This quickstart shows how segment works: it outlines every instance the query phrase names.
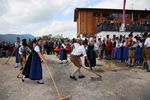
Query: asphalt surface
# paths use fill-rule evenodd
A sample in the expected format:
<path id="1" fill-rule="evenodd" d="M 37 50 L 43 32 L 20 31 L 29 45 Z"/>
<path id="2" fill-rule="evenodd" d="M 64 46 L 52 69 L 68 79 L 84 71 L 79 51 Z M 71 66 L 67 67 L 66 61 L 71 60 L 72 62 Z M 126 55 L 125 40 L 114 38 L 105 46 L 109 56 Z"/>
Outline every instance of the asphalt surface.
<path id="1" fill-rule="evenodd" d="M 59 64 L 59 62 L 58 58 L 54 55 L 49 55 L 51 56 L 46 55 L 46 59 L 48 60 L 49 68 L 63 96 L 67 96 L 69 95 L 73 96 L 68 100 L 150 100 L 150 73 L 142 69 L 140 65 L 135 68 L 129 68 L 123 64 L 119 64 L 112 61 L 106 61 L 102 60 L 102 61 L 97 60 L 97 65 L 93 70 L 102 75 L 102 81 L 98 80 L 94 80 L 90 78 L 93 77 L 97 77 L 96 75 L 87 71 L 83 69 L 81 70 L 82 72 L 86 77 L 83 79 L 79 79 L 76 81 L 69 78 L 69 77 L 71 73 L 76 67 L 75 67 L 71 64 Z M 45 64 L 43 64 L 43 79 L 45 83 L 46 84 L 40 85 L 42 84 L 37 84 L 36 81 L 31 81 L 33 80 L 26 79 L 24 83 L 19 79 L 15 76 L 20 72 L 19 68 L 14 68 L 15 64 L 15 58 L 12 57 L 9 62 L 8 64 L 4 64 L 7 59 L 8 58 L 0 58 L 0 100 L 57 100 L 57 95 L 51 80 L 47 69 Z"/>

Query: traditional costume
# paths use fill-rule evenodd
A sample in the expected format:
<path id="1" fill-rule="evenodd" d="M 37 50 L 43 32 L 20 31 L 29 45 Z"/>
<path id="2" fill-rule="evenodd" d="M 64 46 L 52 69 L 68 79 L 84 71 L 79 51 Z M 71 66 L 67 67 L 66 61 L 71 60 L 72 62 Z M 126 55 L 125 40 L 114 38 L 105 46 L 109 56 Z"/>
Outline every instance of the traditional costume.
<path id="1" fill-rule="evenodd" d="M 22 80 L 24 83 L 25 78 L 29 78 L 30 74 L 30 70 L 31 66 L 32 58 L 35 46 L 36 46 L 35 41 L 36 43 L 36 40 L 32 41 L 35 43 L 32 43 L 31 51 L 33 52 L 30 52 L 29 56 L 28 57 L 22 72 Z"/>
<path id="2" fill-rule="evenodd" d="M 38 45 L 36 45 L 33 52 L 32 51 L 33 55 L 32 53 L 32 58 L 30 70 L 29 78 L 32 80 L 42 80 L 42 63 L 40 58 L 38 54 L 40 52 L 41 52 L 40 46 Z"/>
<path id="3" fill-rule="evenodd" d="M 32 52 L 28 57 L 28 58 L 25 65 L 23 70 L 22 73 L 22 80 L 24 83 L 25 78 L 29 78 L 30 72 L 31 63 L 32 59 Z"/>
<path id="4" fill-rule="evenodd" d="M 19 64 L 19 58 L 20 60 L 19 55 L 19 48 L 21 44 L 20 42 L 20 38 L 18 36 L 17 38 L 17 42 L 15 44 L 15 54 L 16 60 L 16 64 L 15 68 L 17 68 Z"/>
<path id="5" fill-rule="evenodd" d="M 107 59 L 111 59 L 111 57 L 113 46 L 111 40 L 108 40 L 107 45 Z"/>
<path id="6" fill-rule="evenodd" d="M 67 56 L 66 47 L 63 42 L 61 45 L 61 46 L 59 54 L 59 58 L 60 62 L 58 63 L 63 64 L 63 60 L 66 60 L 66 64 L 68 61 L 67 60 Z"/>
<path id="7" fill-rule="evenodd" d="M 89 66 L 87 60 L 85 58 L 85 66 L 87 67 L 95 67 L 96 65 L 96 52 L 94 50 L 94 45 L 93 44 L 89 44 L 86 51 L 87 55 L 88 58 L 91 65 Z"/>
<path id="8" fill-rule="evenodd" d="M 142 62 L 142 43 L 138 42 L 138 46 L 136 47 L 135 56 L 135 61 L 139 63 L 141 60 Z"/>
<path id="9" fill-rule="evenodd" d="M 138 45 L 135 38 L 131 38 L 131 36 L 128 40 L 129 51 L 128 58 L 129 56 L 128 63 L 130 66 L 131 67 L 135 66 L 134 65 L 135 58 L 135 54 L 136 48 Z"/>
<path id="10" fill-rule="evenodd" d="M 147 62 L 148 67 L 147 70 L 148 71 L 150 72 L 150 33 L 147 39 L 146 38 L 144 45 L 146 50 Z"/>
<path id="11" fill-rule="evenodd" d="M 121 48 L 123 44 L 120 42 L 121 43 L 117 43 L 116 52 L 115 51 L 116 55 L 115 53 L 115 58 L 117 62 L 121 62 L 121 55 L 122 51 L 121 53 Z"/>
<path id="12" fill-rule="evenodd" d="M 81 60 L 80 56 L 81 57 L 82 56 L 86 57 L 87 56 L 86 51 L 84 47 L 85 46 L 83 46 L 78 43 L 74 43 L 73 45 L 73 49 L 70 55 L 70 61 L 78 68 L 71 74 L 70 78 L 75 79 L 73 80 L 77 80 L 76 77 L 77 72 L 79 74 L 79 78 L 84 78 L 85 76 L 81 74 L 80 68 L 82 67 Z"/>
<path id="13" fill-rule="evenodd" d="M 19 70 L 22 70 L 24 66 L 24 65 L 26 62 L 26 58 L 29 53 L 31 53 L 31 51 L 27 45 L 26 40 L 27 39 L 23 39 L 21 47 L 19 49 L 19 54 L 20 58 L 19 61 L 20 59 L 21 69 Z"/>

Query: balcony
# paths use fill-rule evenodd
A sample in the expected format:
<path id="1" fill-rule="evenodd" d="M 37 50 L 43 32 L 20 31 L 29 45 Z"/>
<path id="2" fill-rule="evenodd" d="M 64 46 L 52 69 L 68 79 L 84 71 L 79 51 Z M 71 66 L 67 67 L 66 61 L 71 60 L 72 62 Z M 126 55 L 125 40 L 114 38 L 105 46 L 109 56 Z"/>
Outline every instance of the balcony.
<path id="1" fill-rule="evenodd" d="M 150 32 L 150 24 L 126 24 L 125 27 L 125 31 L 128 32 L 146 32 L 144 31 Z M 103 31 L 120 31 L 120 28 L 121 24 L 117 23 L 108 23 L 110 24 L 106 23 L 102 23 L 98 25 L 97 24 L 97 29 L 96 27 L 97 33 Z"/>

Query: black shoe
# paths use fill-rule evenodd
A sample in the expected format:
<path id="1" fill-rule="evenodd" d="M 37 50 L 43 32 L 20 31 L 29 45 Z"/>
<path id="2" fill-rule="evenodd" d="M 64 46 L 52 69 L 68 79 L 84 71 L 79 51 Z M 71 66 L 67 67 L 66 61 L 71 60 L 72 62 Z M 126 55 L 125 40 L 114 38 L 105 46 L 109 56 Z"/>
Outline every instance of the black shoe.
<path id="1" fill-rule="evenodd" d="M 75 76 L 70 76 L 71 79 L 76 80 L 77 80 Z"/>
<path id="2" fill-rule="evenodd" d="M 146 62 L 144 62 L 144 69 L 148 69 L 148 66 Z"/>
<path id="3" fill-rule="evenodd" d="M 37 81 L 38 84 L 44 84 L 44 82 L 42 81 Z"/>
<path id="4" fill-rule="evenodd" d="M 134 67 L 134 65 L 130 65 L 130 67 Z"/>
<path id="5" fill-rule="evenodd" d="M 26 81 L 25 80 L 25 75 L 23 75 L 22 78 L 22 82 Z"/>
<path id="6" fill-rule="evenodd" d="M 20 70 L 23 70 L 23 67 L 21 67 Z"/>
<path id="7" fill-rule="evenodd" d="M 18 68 L 18 66 L 13 67 L 16 68 Z"/>
<path id="8" fill-rule="evenodd" d="M 66 61 L 67 64 L 69 61 Z"/>
<path id="9" fill-rule="evenodd" d="M 22 78 L 22 82 L 24 82 L 26 80 Z"/>
<path id="10" fill-rule="evenodd" d="M 84 77 L 86 76 L 82 75 L 77 78 L 81 78 L 79 79 L 84 78 L 86 78 Z"/>
<path id="11" fill-rule="evenodd" d="M 147 70 L 147 72 L 150 72 L 150 70 Z"/>

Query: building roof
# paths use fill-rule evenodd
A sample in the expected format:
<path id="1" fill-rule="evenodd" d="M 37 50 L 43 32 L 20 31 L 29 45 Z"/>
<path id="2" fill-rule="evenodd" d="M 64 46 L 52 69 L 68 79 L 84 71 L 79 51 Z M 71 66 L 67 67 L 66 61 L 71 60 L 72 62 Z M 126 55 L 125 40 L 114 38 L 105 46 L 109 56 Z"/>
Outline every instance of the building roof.
<path id="1" fill-rule="evenodd" d="M 93 11 L 97 12 L 104 11 L 117 12 L 122 12 L 122 9 L 114 9 L 100 8 L 76 8 L 74 11 L 74 21 L 77 21 L 78 16 L 78 12 L 81 11 L 92 11 L 95 12 Z M 145 9 L 147 10 L 138 10 L 126 9 L 126 13 L 133 13 L 131 12 L 135 13 L 133 12 L 140 13 L 149 13 L 150 15 L 150 10 Z"/>

